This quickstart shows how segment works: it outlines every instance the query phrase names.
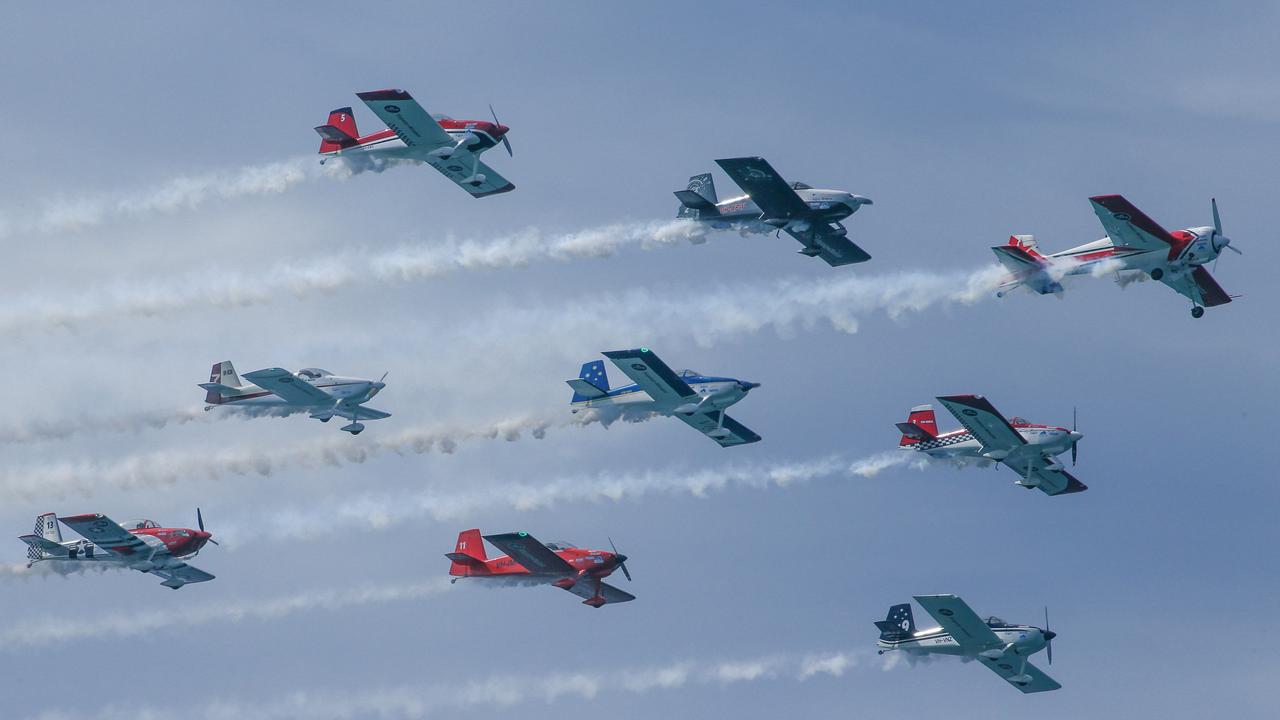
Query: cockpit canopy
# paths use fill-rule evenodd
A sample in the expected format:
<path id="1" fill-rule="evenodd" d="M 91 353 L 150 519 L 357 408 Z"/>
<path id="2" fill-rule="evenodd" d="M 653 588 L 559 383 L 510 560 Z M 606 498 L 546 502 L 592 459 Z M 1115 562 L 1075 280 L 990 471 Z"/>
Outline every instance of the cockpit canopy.
<path id="1" fill-rule="evenodd" d="M 120 526 L 127 530 L 136 530 L 157 528 L 161 527 L 156 522 L 144 519 L 135 519 L 120 523 Z"/>
<path id="2" fill-rule="evenodd" d="M 331 376 L 334 374 L 324 369 L 316 368 L 304 368 L 298 372 L 298 375 L 310 380 L 314 380 L 323 377 Z"/>
<path id="3" fill-rule="evenodd" d="M 450 116 L 443 114 L 438 114 L 434 113 L 430 115 L 434 120 L 439 121 L 453 120 L 454 118 Z"/>
<path id="4" fill-rule="evenodd" d="M 990 616 L 986 618 L 985 623 L 989 627 L 1011 627 L 1013 626 L 996 616 Z"/>
<path id="5" fill-rule="evenodd" d="M 702 373 L 692 369 L 683 369 L 679 374 L 680 378 L 697 377 L 703 377 Z"/>
<path id="6" fill-rule="evenodd" d="M 797 190 L 804 190 L 813 189 L 812 186 L 802 182 L 796 181 L 791 184 L 792 189 Z"/>
<path id="7" fill-rule="evenodd" d="M 1023 418 L 1018 416 L 1014 416 L 1009 421 L 1011 425 L 1016 426 L 1024 426 L 1030 424 L 1027 420 Z"/>
<path id="8" fill-rule="evenodd" d="M 554 551 L 560 551 L 577 548 L 572 544 L 563 542 L 550 542 L 546 543 L 546 547 Z"/>

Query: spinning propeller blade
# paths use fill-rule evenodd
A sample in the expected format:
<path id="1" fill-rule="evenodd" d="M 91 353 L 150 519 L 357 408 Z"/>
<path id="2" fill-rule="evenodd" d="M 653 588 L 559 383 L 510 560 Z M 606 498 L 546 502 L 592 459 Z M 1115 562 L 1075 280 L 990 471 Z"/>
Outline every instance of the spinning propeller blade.
<path id="1" fill-rule="evenodd" d="M 1053 660 L 1052 645 L 1052 639 L 1057 635 L 1050 630 L 1048 608 L 1047 610 L 1047 604 L 1044 608 L 1045 620 L 1045 625 L 1046 651 L 1048 664 L 1052 665 Z"/>
<path id="2" fill-rule="evenodd" d="M 619 554 L 610 536 L 609 540 L 611 548 L 615 556 L 621 558 L 622 562 L 619 563 L 619 567 L 623 572 L 628 581 L 633 581 L 625 562 L 627 556 Z"/>
<path id="3" fill-rule="evenodd" d="M 505 148 L 508 152 L 509 156 L 513 156 L 512 146 L 504 133 L 502 138 L 502 142 Z M 491 115 L 493 116 L 495 125 L 501 125 L 501 124 L 492 105 L 490 103 L 489 107 L 491 111 Z"/>
<path id="4" fill-rule="evenodd" d="M 1078 457 L 1078 439 L 1072 441 L 1071 447 L 1073 468 L 1076 465 Z M 1073 424 L 1072 431 L 1073 433 L 1077 431 L 1077 409 L 1073 406 Z"/>
<path id="5" fill-rule="evenodd" d="M 205 531 L 205 527 L 201 511 L 199 507 L 197 507 L 197 524 L 200 531 Z M 219 543 L 210 537 L 207 541 L 215 545 L 219 545 Z"/>

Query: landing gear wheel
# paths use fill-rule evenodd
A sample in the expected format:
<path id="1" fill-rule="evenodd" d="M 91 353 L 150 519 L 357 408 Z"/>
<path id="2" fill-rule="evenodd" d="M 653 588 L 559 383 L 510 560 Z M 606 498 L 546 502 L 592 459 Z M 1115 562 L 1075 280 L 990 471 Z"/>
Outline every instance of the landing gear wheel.
<path id="1" fill-rule="evenodd" d="M 1197 305 L 1192 308 L 1191 313 L 1192 317 L 1197 319 L 1203 316 L 1205 311 L 1203 307 Z"/>
<path id="2" fill-rule="evenodd" d="M 1159 268 L 1156 268 L 1150 271 L 1150 277 L 1154 280 L 1159 281 L 1163 277 L 1164 273 L 1163 269 Z"/>

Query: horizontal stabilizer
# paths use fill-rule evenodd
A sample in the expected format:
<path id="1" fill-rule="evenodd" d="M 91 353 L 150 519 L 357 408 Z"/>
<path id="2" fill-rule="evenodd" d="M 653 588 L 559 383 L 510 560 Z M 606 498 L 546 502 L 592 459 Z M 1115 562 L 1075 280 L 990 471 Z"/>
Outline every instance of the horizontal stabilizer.
<path id="1" fill-rule="evenodd" d="M 356 139 L 341 129 L 333 125 L 324 125 L 313 128 L 325 141 L 343 144 L 354 143 Z"/>
<path id="2" fill-rule="evenodd" d="M 566 383 L 573 389 L 577 396 L 586 399 L 592 399 L 606 396 L 606 392 L 590 382 L 584 379 L 575 379 L 567 380 Z"/>
<path id="3" fill-rule="evenodd" d="M 907 422 L 900 422 L 895 425 L 902 433 L 906 437 L 921 441 L 931 440 L 935 437 L 923 428 L 913 423 Z"/>
<path id="4" fill-rule="evenodd" d="M 224 395 L 235 395 L 240 393 L 242 389 L 229 386 L 219 383 L 214 383 L 200 383 L 199 387 L 206 390 Z"/>
<path id="5" fill-rule="evenodd" d="M 36 549 L 44 556 L 48 556 L 65 558 L 69 557 L 69 551 L 67 547 L 37 535 L 25 535 L 18 538 L 32 548 Z"/>
<path id="6" fill-rule="evenodd" d="M 705 212 L 710 212 L 715 214 L 719 214 L 715 204 L 697 193 L 690 190 L 679 190 L 673 193 L 679 199 L 683 206 Z"/>
<path id="7" fill-rule="evenodd" d="M 480 566 L 485 565 L 483 561 L 465 553 L 459 552 L 453 552 L 444 554 L 447 558 L 454 562 L 466 565 L 475 566 Z"/>

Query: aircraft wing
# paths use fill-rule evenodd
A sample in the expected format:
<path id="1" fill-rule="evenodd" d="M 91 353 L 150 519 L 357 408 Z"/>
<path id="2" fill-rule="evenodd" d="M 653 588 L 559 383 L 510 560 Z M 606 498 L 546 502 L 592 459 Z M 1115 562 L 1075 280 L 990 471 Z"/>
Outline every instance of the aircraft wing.
<path id="1" fill-rule="evenodd" d="M 400 90 L 380 90 L 356 94 L 409 148 L 421 148 L 424 153 L 440 147 L 454 144 L 454 140 L 424 108 L 407 92 Z"/>
<path id="2" fill-rule="evenodd" d="M 988 400 L 978 395 L 956 395 L 937 398 L 975 438 L 988 450 L 997 450 L 1012 451 L 1026 444 L 1025 440 L 994 407 Z"/>
<path id="3" fill-rule="evenodd" d="M 1061 685 L 1047 675 L 1029 661 L 1024 664 L 1022 658 L 1003 658 L 992 660 L 978 656 L 981 662 L 1022 692 L 1026 694 L 1060 689 Z M 1020 672 L 1032 678 L 1029 682 L 1023 683 L 1012 682 L 1011 678 L 1016 677 Z"/>
<path id="4" fill-rule="evenodd" d="M 831 226 L 826 224 L 817 224 L 808 231 L 800 232 L 787 228 L 787 233 L 803 244 L 810 253 L 814 252 L 831 266 L 835 267 L 868 261 L 872 258 L 867 252 L 848 239 L 845 235 L 837 234 Z"/>
<path id="5" fill-rule="evenodd" d="M 1085 491 L 1089 488 L 1064 469 L 1060 470 L 1050 470 L 1049 466 L 1056 463 L 1043 455 L 1038 455 L 1025 462 L 1020 458 L 1011 458 L 1001 461 L 1007 466 L 1028 480 L 1035 480 L 1039 489 L 1049 495 L 1066 494 Z"/>
<path id="6" fill-rule="evenodd" d="M 245 373 L 243 377 L 258 386 L 273 393 L 291 404 L 306 406 L 334 404 L 334 398 L 315 386 L 297 377 L 292 373 L 282 368 L 269 368 Z"/>
<path id="7" fill-rule="evenodd" d="M 694 413 L 693 415 L 675 414 L 682 421 L 711 438 L 723 447 L 729 447 L 757 442 L 761 440 L 760 436 L 727 415 L 718 410 Z"/>
<path id="8" fill-rule="evenodd" d="M 205 582 L 216 578 L 215 576 L 186 563 L 181 563 L 175 566 L 149 571 L 166 579 L 162 585 L 176 589 L 188 583 Z"/>
<path id="9" fill-rule="evenodd" d="M 634 600 L 635 596 L 607 583 L 599 582 L 599 595 L 604 598 L 607 603 L 619 603 Z M 595 596 L 597 587 L 594 579 L 585 578 L 565 590 L 585 599 L 589 599 Z"/>
<path id="10" fill-rule="evenodd" d="M 1003 645 L 995 634 L 960 597 L 950 594 L 937 595 L 915 596 L 915 600 L 947 631 L 966 653 L 975 653 Z"/>
<path id="11" fill-rule="evenodd" d="M 1147 250 L 1169 250 L 1182 247 L 1182 243 L 1121 195 L 1103 195 L 1089 198 L 1094 210 L 1105 230 L 1115 245 L 1140 248 Z"/>
<path id="12" fill-rule="evenodd" d="M 695 391 L 654 353 L 645 347 L 631 350 L 609 351 L 602 353 L 607 357 L 623 372 L 655 401 L 673 405 L 682 400 L 696 400 L 698 396 Z"/>
<path id="13" fill-rule="evenodd" d="M 812 212 L 809 207 L 790 186 L 771 166 L 766 160 L 760 157 L 745 157 L 716 160 L 717 164 L 745 191 L 767 216 L 774 218 L 784 218 L 801 217 L 808 215 Z"/>
<path id="14" fill-rule="evenodd" d="M 59 518 L 61 522 L 99 547 L 117 556 L 128 558 L 135 555 L 149 555 L 152 549 L 139 537 L 129 532 L 106 516 L 101 514 L 86 514 L 75 516 Z"/>
<path id="15" fill-rule="evenodd" d="M 391 417 L 391 414 L 361 405 L 352 405 L 344 404 L 337 407 L 334 411 L 334 415 L 351 420 L 379 420 Z"/>
<path id="16" fill-rule="evenodd" d="M 1203 266 L 1198 266 L 1190 274 L 1171 275 L 1167 273 L 1161 278 L 1162 282 L 1175 291 L 1196 303 L 1207 307 L 1211 307 L 1229 303 L 1232 299 Z"/>
<path id="17" fill-rule="evenodd" d="M 460 148 L 449 159 L 432 156 L 423 157 L 425 161 L 467 192 L 477 198 L 511 191 L 516 186 L 477 158 L 475 154 Z M 477 183 L 464 182 L 465 179 L 472 177 L 476 173 L 483 175 L 485 180 Z"/>
<path id="18" fill-rule="evenodd" d="M 538 575 L 572 575 L 577 573 L 570 564 L 526 532 L 518 532 L 483 536 L 486 540 L 515 560 L 531 573 Z"/>

